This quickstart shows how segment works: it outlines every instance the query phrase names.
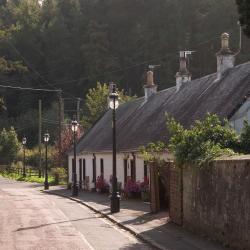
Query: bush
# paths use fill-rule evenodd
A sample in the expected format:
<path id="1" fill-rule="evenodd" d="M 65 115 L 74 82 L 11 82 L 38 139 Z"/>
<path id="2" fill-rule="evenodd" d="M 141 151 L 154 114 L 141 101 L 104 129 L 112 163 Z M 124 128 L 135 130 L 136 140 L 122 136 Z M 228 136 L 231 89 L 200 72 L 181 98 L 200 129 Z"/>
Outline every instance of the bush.
<path id="1" fill-rule="evenodd" d="M 109 190 L 109 185 L 105 179 L 104 180 L 103 176 L 98 176 L 97 178 L 96 185 L 96 189 L 99 189 L 101 193 L 102 192 L 108 192 Z"/>
<path id="2" fill-rule="evenodd" d="M 125 185 L 124 191 L 127 196 L 133 195 L 131 196 L 135 197 L 139 196 L 140 192 L 140 183 L 139 181 L 137 182 L 131 179 L 128 179 Z"/>
<path id="3" fill-rule="evenodd" d="M 59 185 L 57 184 L 64 182 L 62 183 L 66 182 L 67 178 L 66 171 L 64 168 L 59 168 L 59 167 L 57 168 L 52 168 L 51 172 L 54 177 L 54 184 L 57 185 Z"/>
<path id="4" fill-rule="evenodd" d="M 244 126 L 241 133 L 240 138 L 240 148 L 242 153 L 249 154 L 250 152 L 250 126 L 248 122 L 246 121 L 244 121 Z"/>
<path id="5" fill-rule="evenodd" d="M 18 152 L 20 148 L 20 145 L 18 141 L 17 135 L 13 127 L 8 131 L 4 129 L 0 132 L 0 154 L 1 158 L 0 159 L 0 163 L 5 164 L 9 164 L 13 162 L 17 157 Z"/>
<path id="6" fill-rule="evenodd" d="M 234 154 L 234 150 L 238 150 L 239 144 L 238 137 L 236 133 L 229 125 L 227 121 L 221 122 L 219 118 L 215 115 L 207 114 L 203 121 L 196 121 L 193 126 L 189 129 L 185 129 L 177 122 L 172 118 L 168 117 L 167 126 L 171 136 L 169 145 L 169 149 L 174 153 L 176 160 L 177 164 L 181 166 L 186 165 L 193 165 L 201 167 L 207 164 L 211 160 L 219 156 L 224 155 L 230 155 Z"/>

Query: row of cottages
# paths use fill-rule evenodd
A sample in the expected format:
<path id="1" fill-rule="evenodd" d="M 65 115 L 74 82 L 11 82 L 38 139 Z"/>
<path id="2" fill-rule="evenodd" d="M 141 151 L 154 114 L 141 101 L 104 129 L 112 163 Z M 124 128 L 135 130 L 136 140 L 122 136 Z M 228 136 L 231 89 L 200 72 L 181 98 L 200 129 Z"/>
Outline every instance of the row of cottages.
<path id="1" fill-rule="evenodd" d="M 146 145 L 151 142 L 155 142 L 160 140 L 167 141 L 168 137 L 166 126 L 166 113 L 170 114 L 185 127 L 190 126 L 196 119 L 203 119 L 207 112 L 216 114 L 223 118 L 228 118 L 232 126 L 239 132 L 242 128 L 244 119 L 250 120 L 250 61 L 234 67 L 235 55 L 229 48 L 229 35 L 225 32 L 221 37 L 222 48 L 216 55 L 217 59 L 217 72 L 191 81 L 191 75 L 187 68 L 187 59 L 185 53 L 180 53 L 180 67 L 179 71 L 176 75 L 176 86 L 157 92 L 157 86 L 154 82 L 152 70 L 147 73 L 147 82 L 144 88 L 145 92 L 145 96 L 133 100 L 119 106 L 117 110 L 117 177 L 123 188 L 128 176 L 137 181 L 143 181 L 144 176 L 149 176 L 149 170 L 142 157 L 139 150 L 140 146 Z M 112 111 L 108 110 L 89 132 L 82 137 L 78 144 L 76 149 L 77 155 L 77 161 L 76 168 L 78 181 L 85 182 L 85 188 L 90 189 L 95 188 L 96 178 L 102 174 L 108 182 L 112 173 Z M 70 152 L 68 157 L 69 171 L 69 182 L 71 182 L 73 157 L 73 152 Z"/>

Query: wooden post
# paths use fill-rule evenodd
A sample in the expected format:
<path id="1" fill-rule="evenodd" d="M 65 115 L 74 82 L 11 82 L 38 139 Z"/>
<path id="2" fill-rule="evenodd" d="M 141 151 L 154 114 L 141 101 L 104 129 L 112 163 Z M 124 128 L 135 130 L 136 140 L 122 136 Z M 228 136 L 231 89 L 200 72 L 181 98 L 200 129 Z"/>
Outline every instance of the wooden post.
<path id="1" fill-rule="evenodd" d="M 42 135 L 41 137 L 42 129 L 42 102 L 40 98 L 39 100 L 39 122 L 38 120 L 39 126 L 38 124 L 39 128 L 38 140 L 39 150 L 39 178 L 41 178 L 42 161 L 41 150 L 41 139 Z"/>
<path id="2" fill-rule="evenodd" d="M 157 166 L 153 162 L 149 164 L 150 168 L 150 190 L 151 204 L 150 202 L 151 208 L 151 212 L 153 213 L 157 213 L 160 209 L 159 189 L 159 185 L 158 170 Z"/>

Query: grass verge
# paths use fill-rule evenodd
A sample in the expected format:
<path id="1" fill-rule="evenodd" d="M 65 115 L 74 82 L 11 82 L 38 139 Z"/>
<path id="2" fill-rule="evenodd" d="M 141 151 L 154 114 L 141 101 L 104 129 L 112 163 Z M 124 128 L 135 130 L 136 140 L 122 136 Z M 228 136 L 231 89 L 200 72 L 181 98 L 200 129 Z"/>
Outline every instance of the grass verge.
<path id="1" fill-rule="evenodd" d="M 0 175 L 4 177 L 18 181 L 22 181 L 36 183 L 44 183 L 44 177 L 40 178 L 37 176 L 28 176 L 24 177 L 21 175 L 19 175 L 15 173 L 0 172 Z M 55 181 L 53 176 L 49 176 L 48 179 L 49 185 L 55 185 Z"/>

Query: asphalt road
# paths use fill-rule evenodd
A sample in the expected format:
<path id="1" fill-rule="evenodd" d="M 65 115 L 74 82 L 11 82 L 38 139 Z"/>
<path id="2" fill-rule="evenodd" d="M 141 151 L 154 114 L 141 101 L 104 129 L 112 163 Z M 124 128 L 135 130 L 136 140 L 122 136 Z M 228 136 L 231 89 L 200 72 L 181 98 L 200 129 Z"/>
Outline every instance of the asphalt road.
<path id="1" fill-rule="evenodd" d="M 39 191 L 43 188 L 35 184 L 22 183 L 8 180 L 0 177 L 0 250 L 58 250 L 76 250 L 80 249 L 87 250 L 114 250 L 118 249 L 127 250 L 152 250 L 154 249 L 141 242 L 135 237 L 129 233 L 119 228 L 106 219 L 103 218 L 84 206 L 65 198 L 45 194 Z"/>

